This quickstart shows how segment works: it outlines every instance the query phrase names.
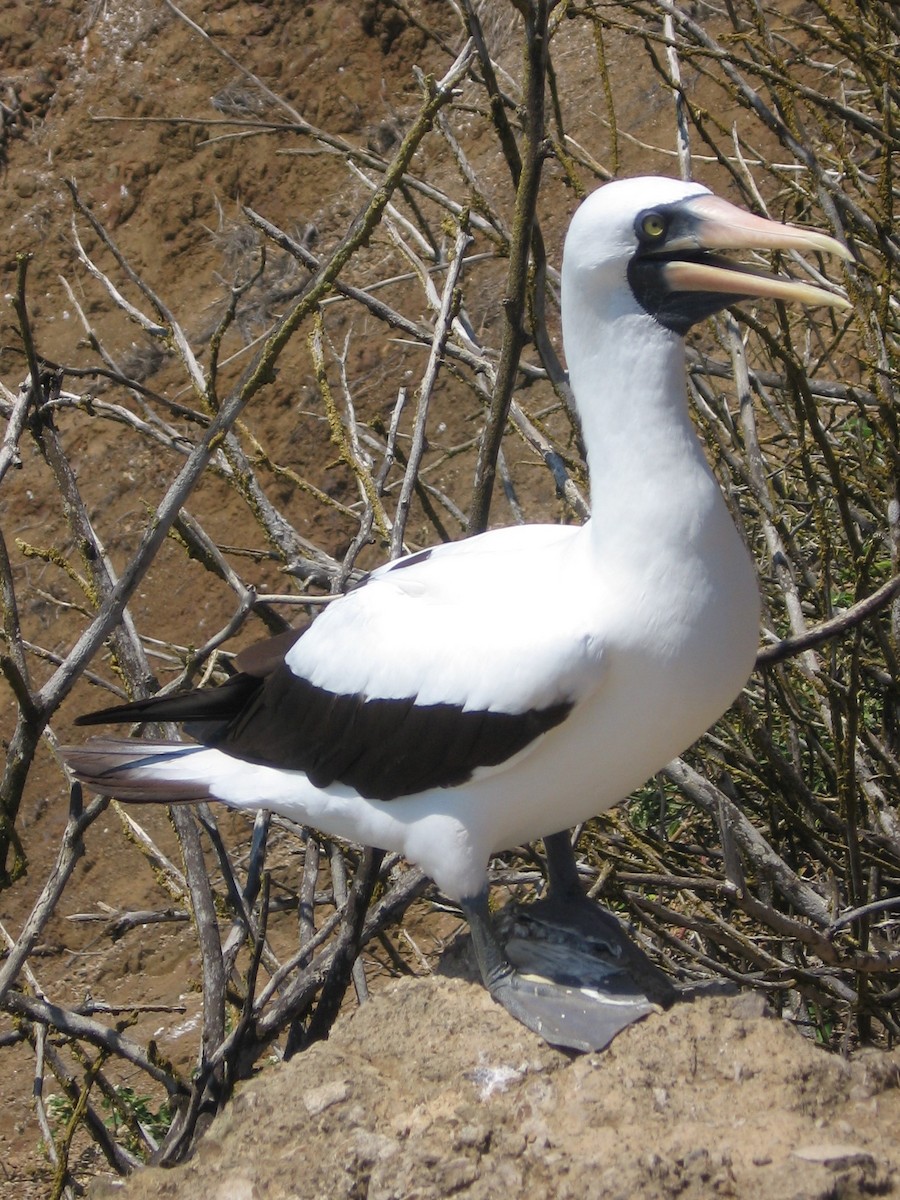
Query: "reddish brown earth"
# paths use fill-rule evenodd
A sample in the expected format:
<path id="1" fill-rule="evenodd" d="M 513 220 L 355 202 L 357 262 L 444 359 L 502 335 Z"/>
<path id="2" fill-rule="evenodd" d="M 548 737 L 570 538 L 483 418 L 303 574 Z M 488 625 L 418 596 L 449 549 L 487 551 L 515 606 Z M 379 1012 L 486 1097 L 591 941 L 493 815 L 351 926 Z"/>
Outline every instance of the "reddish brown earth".
<path id="1" fill-rule="evenodd" d="M 374 954 L 367 963 L 375 1000 L 339 1026 L 331 1041 L 247 1083 L 189 1164 L 169 1174 L 152 1170 L 115 1195 L 213 1198 L 494 1196 L 506 1192 L 538 1196 L 847 1198 L 897 1193 L 900 1058 L 873 1052 L 850 1064 L 829 1056 L 744 1000 L 708 1000 L 650 1020 L 624 1035 L 606 1056 L 570 1059 L 541 1045 L 469 984 L 430 977 L 385 988 L 390 967 Z M 61 181 L 72 177 L 136 268 L 197 331 L 214 322 L 232 249 L 223 233 L 243 202 L 290 230 L 315 223 L 324 242 L 334 240 L 360 203 L 340 161 L 280 155 L 290 138 L 205 144 L 211 130 L 154 118 L 218 115 L 210 102 L 236 75 L 160 4 L 9 2 L 0 7 L 0 82 L 16 94 L 16 116 L 0 139 L 3 293 L 15 290 L 16 253 L 34 252 L 29 278 L 31 316 L 42 354 L 70 364 L 86 360 L 81 334 L 57 275 L 73 278 L 69 195 Z M 192 7 L 191 15 L 314 123 L 360 144 L 389 145 L 418 97 L 412 64 L 440 70 L 433 47 L 388 4 L 209 3 Z M 75 914 L 167 906 L 158 881 L 111 811 L 90 831 L 85 853 L 31 964 L 40 984 L 63 1003 L 92 997 L 139 1011 L 132 1033 L 139 1041 L 156 1035 L 163 1053 L 186 1072 L 196 1058 L 199 1003 L 196 946 L 184 922 L 111 939 L 103 924 L 72 921 Z M 117 565 L 125 561 L 164 482 L 150 449 L 124 464 L 117 458 L 118 435 L 107 423 L 66 427 L 88 501 L 116 518 L 108 549 Z M 34 1056 L 20 1047 L 0 1050 L 0 1193 L 11 1198 L 46 1196 L 51 1181 L 31 1104 Z M 181 644 L 223 626 L 234 604 L 176 551 L 166 551 L 132 605 L 138 620 Z M 1 897 L 2 924 L 15 937 L 55 857 L 65 813 L 64 782 L 48 748 L 42 747 L 19 818 L 29 874 Z M 283 368 L 261 425 L 299 473 L 342 497 L 353 487 L 329 468 L 333 454 L 321 421 L 296 402 L 297 376 Z M 43 544 L 65 539 L 56 503 L 30 445 L 23 440 L 24 471 L 4 482 L 0 508 L 5 537 Z M 17 553 L 13 570 L 28 603 L 22 618 L 34 640 L 63 653 L 82 626 L 47 565 Z M 193 500 L 209 531 L 234 545 L 251 544 L 253 528 L 233 493 L 210 483 Z M 353 530 L 340 517 L 309 504 L 286 483 L 278 499 L 305 536 L 340 554 Z M 393 348 L 380 339 L 357 347 L 368 405 L 391 412 Z M 618 98 L 621 126 L 648 132 L 663 103 L 652 75 L 637 73 Z M 422 904 L 407 922 L 426 958 L 433 962 L 457 923 Z M 134 333 L 95 298 L 88 315 L 124 356 Z M 4 305 L 0 366 L 9 386 L 21 379 L 11 308 Z M 164 812 L 151 810 L 140 819 L 170 856 L 177 849 Z M 575 130 L 602 160 L 605 135 L 594 110 Z M 257 587 L 279 588 L 280 575 L 263 560 L 246 571 Z M 158 391 L 180 383 L 175 367 L 162 363 L 152 378 Z M 545 214 L 545 233 L 558 239 L 568 214 L 560 207 Z M 65 719 L 94 702 L 86 685 L 65 705 Z M 275 946 L 292 944 L 293 917 L 270 929 Z M 246 823 L 236 815 L 222 821 L 234 842 L 246 838 Z M 624 166 L 661 169 L 626 145 Z M 287 834 L 275 849 L 289 865 L 299 852 Z M 0 723 L 12 728 L 12 697 L 1 691 Z M 577 63 L 593 49 L 574 46 L 568 56 L 577 93 Z M 541 481 L 523 499 L 537 508 L 550 490 Z M 103 1173 L 94 1151 L 83 1148 L 82 1168 Z M 446 8 L 435 0 L 424 8 L 451 28 Z M 452 492 L 455 466 L 448 464 L 441 482 Z M 470 428 L 463 413 L 456 436 Z"/>

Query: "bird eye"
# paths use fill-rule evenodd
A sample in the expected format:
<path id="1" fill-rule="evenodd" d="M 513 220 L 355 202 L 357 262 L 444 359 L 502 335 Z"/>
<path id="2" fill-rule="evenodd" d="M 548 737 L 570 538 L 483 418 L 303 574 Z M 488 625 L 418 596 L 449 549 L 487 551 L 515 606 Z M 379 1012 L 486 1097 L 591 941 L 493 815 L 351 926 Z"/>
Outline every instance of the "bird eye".
<path id="1" fill-rule="evenodd" d="M 667 223 L 663 215 L 658 212 L 653 211 L 643 214 L 639 219 L 639 234 L 644 239 L 657 241 L 665 235 L 667 228 Z"/>

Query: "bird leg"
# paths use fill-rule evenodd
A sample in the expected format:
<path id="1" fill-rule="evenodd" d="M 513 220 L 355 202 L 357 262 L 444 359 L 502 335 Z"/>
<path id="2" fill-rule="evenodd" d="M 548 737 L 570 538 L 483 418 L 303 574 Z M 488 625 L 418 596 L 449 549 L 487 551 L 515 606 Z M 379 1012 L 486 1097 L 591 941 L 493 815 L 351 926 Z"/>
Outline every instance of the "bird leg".
<path id="1" fill-rule="evenodd" d="M 562 898 L 576 900 L 585 898 L 582 891 L 578 873 L 574 850 L 568 829 L 549 835 L 545 835 L 543 841 L 549 886 L 553 894 Z"/>

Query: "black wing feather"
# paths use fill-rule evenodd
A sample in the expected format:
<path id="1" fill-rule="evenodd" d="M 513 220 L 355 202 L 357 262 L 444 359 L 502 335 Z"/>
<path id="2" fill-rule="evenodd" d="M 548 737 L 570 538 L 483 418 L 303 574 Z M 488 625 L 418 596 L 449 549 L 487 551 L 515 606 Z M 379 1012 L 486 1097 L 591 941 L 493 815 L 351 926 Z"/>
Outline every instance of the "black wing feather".
<path id="1" fill-rule="evenodd" d="M 261 678 L 245 673 L 238 673 L 218 686 L 168 695 L 152 697 L 80 715 L 74 720 L 76 725 L 85 726 L 109 723 L 172 722 L 229 722 L 244 709 L 263 683 Z"/>
<path id="2" fill-rule="evenodd" d="M 152 721 L 187 721 L 195 726 L 188 730 L 204 743 L 242 760 L 305 773 L 316 787 L 345 784 L 367 798 L 387 801 L 436 787 L 452 787 L 466 782 L 477 767 L 497 765 L 524 749 L 529 743 L 565 719 L 573 705 L 566 701 L 520 713 L 467 710 L 461 705 L 445 703 L 418 705 L 413 698 L 375 698 L 329 692 L 294 674 L 283 661 L 266 675 L 274 657 L 264 650 L 222 686 L 122 705 L 78 717 L 77 724 Z M 281 653 L 300 635 L 274 638 Z"/>
<path id="3" fill-rule="evenodd" d="M 345 783 L 367 798 L 389 800 L 431 788 L 455 786 L 467 781 L 477 767 L 500 764 L 567 717 L 572 703 L 564 702 L 519 714 L 467 710 L 456 704 L 417 705 L 412 698 L 371 698 L 327 692 L 281 666 L 215 742 L 216 748 L 242 759 L 305 772 L 316 786 L 325 787 L 333 783 Z"/>

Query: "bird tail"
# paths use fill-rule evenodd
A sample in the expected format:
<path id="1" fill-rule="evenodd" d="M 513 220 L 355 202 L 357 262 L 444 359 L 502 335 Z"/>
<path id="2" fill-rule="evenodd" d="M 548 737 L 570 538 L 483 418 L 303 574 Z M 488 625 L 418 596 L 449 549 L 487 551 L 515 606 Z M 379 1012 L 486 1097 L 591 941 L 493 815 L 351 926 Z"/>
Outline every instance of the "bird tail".
<path id="1" fill-rule="evenodd" d="M 104 738 L 95 738 L 82 745 L 62 747 L 63 758 L 78 780 L 100 793 L 130 802 L 141 801 L 168 803 L 203 800 L 211 796 L 209 784 L 203 780 L 202 755 L 208 752 L 205 747 L 158 741 L 141 741 Z"/>

